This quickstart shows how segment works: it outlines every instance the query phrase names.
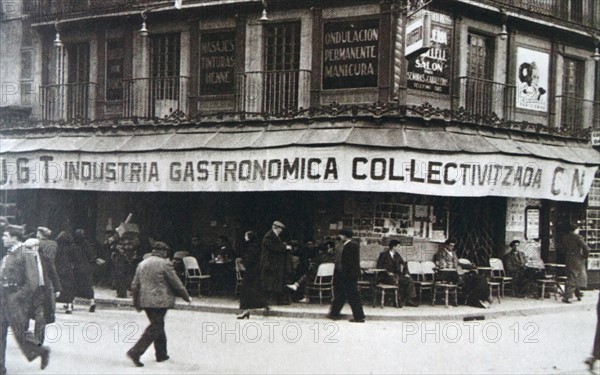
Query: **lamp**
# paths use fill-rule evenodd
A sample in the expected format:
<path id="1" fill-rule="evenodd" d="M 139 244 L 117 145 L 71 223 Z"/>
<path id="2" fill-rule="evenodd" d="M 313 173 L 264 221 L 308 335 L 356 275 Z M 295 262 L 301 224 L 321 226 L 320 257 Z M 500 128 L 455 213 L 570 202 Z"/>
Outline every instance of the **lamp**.
<path id="1" fill-rule="evenodd" d="M 55 39 L 53 43 L 56 48 L 64 47 L 62 46 L 64 45 L 60 37 L 59 29 L 58 26 L 58 22 L 55 23 L 56 34 Z"/>
<path id="2" fill-rule="evenodd" d="M 149 32 L 146 26 L 146 21 L 147 17 L 146 14 L 146 10 L 145 10 L 141 12 L 141 16 L 143 20 L 141 29 L 139 30 L 138 31 L 139 35 L 143 37 L 147 37 L 149 33 Z"/>
<path id="3" fill-rule="evenodd" d="M 497 34 L 500 39 L 502 40 L 506 40 L 508 38 L 508 34 L 506 24 L 503 23 L 502 25 L 502 29 L 501 29 L 500 33 Z"/>
<path id="4" fill-rule="evenodd" d="M 597 42 L 595 49 L 595 51 L 591 56 L 591 57 L 594 61 L 599 62 L 600 60 L 600 53 L 598 45 L 600 44 L 600 42 Z"/>
<path id="5" fill-rule="evenodd" d="M 263 9 L 262 11 L 262 15 L 260 19 L 260 21 L 264 22 L 265 21 L 269 21 L 269 20 L 267 12 L 267 4 L 266 0 L 262 0 Z"/>

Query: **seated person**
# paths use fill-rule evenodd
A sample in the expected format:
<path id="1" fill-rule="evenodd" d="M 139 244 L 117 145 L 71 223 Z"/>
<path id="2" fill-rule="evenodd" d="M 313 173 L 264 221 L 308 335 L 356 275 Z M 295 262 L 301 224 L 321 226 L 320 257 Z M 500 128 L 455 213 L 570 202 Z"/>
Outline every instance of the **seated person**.
<path id="1" fill-rule="evenodd" d="M 232 248 L 229 240 L 227 236 L 222 235 L 218 237 L 217 243 L 217 247 L 213 254 L 213 259 L 217 262 L 222 262 L 231 261 L 235 259 L 235 253 Z"/>
<path id="2" fill-rule="evenodd" d="M 416 290 L 413 280 L 410 278 L 406 264 L 399 253 L 397 251 L 400 247 L 400 241 L 392 239 L 389 243 L 389 248 L 380 253 L 377 262 L 377 268 L 381 269 L 385 269 L 388 273 L 380 273 L 378 282 L 398 286 L 399 298 L 399 307 L 403 307 L 405 304 L 409 306 L 417 306 L 417 304 L 411 300 L 416 297 Z"/>
<path id="3" fill-rule="evenodd" d="M 456 241 L 452 239 L 445 240 L 444 248 L 440 249 L 434 256 L 434 262 L 438 270 L 454 270 L 457 272 L 438 272 L 436 275 L 436 281 L 455 283 L 453 284 L 458 284 L 458 257 L 454 249 L 456 244 Z"/>
<path id="4" fill-rule="evenodd" d="M 521 296 L 526 295 L 529 287 L 527 278 L 525 278 L 526 262 L 526 257 L 524 253 L 519 250 L 520 240 L 514 240 L 509 244 L 510 250 L 504 257 L 503 262 L 504 268 L 507 276 L 512 277 L 516 295 Z"/>
<path id="5" fill-rule="evenodd" d="M 310 282 L 314 280 L 316 276 L 319 266 L 324 263 L 333 263 L 334 261 L 335 242 L 331 241 L 328 241 L 319 249 L 319 253 L 311 262 L 307 272 L 299 277 L 297 281 L 292 284 L 287 284 L 286 286 L 293 291 L 298 291 L 298 289 L 305 286 L 306 282 Z M 304 298 L 298 301 L 303 303 L 308 302 L 308 298 L 306 294 L 307 289 L 304 288 Z"/>

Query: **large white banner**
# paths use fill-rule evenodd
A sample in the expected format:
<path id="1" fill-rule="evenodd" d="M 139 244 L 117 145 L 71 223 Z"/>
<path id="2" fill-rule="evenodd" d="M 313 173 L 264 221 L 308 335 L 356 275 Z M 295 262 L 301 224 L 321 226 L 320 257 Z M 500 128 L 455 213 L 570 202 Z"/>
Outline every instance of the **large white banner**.
<path id="1" fill-rule="evenodd" d="M 589 192 L 596 168 L 540 159 L 499 155 L 454 155 L 392 150 L 374 150 L 356 147 L 322 148 L 295 147 L 277 149 L 221 151 L 187 151 L 105 154 L 50 153 L 4 154 L 0 160 L 0 189 L 58 189 L 141 192 L 146 191 L 167 191 L 180 192 L 203 191 L 221 192 L 242 191 L 343 191 L 402 192 L 427 195 L 452 196 L 490 196 L 525 197 L 565 201 L 582 202 Z"/>

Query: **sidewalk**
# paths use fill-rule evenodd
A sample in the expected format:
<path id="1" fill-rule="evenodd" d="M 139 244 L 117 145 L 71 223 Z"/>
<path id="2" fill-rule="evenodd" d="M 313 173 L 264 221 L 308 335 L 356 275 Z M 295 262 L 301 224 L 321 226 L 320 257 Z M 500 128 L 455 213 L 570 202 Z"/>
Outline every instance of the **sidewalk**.
<path id="1" fill-rule="evenodd" d="M 543 300 L 516 298 L 506 295 L 499 304 L 496 298 L 489 309 L 481 309 L 468 306 L 451 306 L 447 308 L 441 303 L 431 307 L 429 296 L 424 296 L 423 303 L 420 307 L 408 307 L 398 308 L 386 305 L 384 308 L 371 306 L 370 301 L 363 301 L 366 316 L 368 320 L 408 321 L 457 320 L 473 318 L 491 319 L 503 316 L 523 316 L 595 309 L 598 301 L 598 290 L 586 290 L 581 302 L 574 298 L 571 304 L 562 303 L 559 295 L 557 301 L 552 297 Z M 228 314 L 234 315 L 240 313 L 238 299 L 231 296 L 192 296 L 193 303 L 189 305 L 178 297 L 175 309 Z M 283 306 L 271 306 L 269 316 L 274 317 L 292 317 L 314 319 L 325 319 L 329 306 L 325 302 L 321 305 L 313 302 L 309 304 L 303 303 L 295 303 Z M 131 298 L 117 298 L 115 291 L 107 288 L 95 287 L 96 302 L 100 310 L 104 307 L 117 308 L 133 308 Z M 345 306 L 342 312 L 345 318 L 351 318 L 350 306 Z M 85 300 L 75 300 L 76 304 L 88 304 Z"/>

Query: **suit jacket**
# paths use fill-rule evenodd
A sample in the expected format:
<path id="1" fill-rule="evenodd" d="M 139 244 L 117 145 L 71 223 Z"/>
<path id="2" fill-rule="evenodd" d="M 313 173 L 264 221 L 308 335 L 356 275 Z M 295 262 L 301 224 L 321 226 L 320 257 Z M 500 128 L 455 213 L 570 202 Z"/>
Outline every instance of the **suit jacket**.
<path id="1" fill-rule="evenodd" d="M 448 269 L 446 268 L 458 269 L 458 257 L 455 251 L 451 251 L 450 255 L 445 249 L 441 249 L 436 253 L 434 257 L 434 261 L 437 267 L 441 269 Z"/>
<path id="2" fill-rule="evenodd" d="M 344 245 L 342 249 L 342 260 L 341 258 L 342 269 L 341 271 L 343 276 L 347 279 L 356 279 L 358 280 L 361 274 L 360 263 L 360 251 L 359 244 L 352 240 Z"/>
<path id="3" fill-rule="evenodd" d="M 36 251 L 27 250 L 21 242 L 8 249 L 0 264 L 0 285 L 12 285 L 8 288 L 0 287 L 0 318 L 5 319 L 9 318 L 18 323 L 26 321 L 33 306 L 33 297 L 40 284 L 40 275 L 38 271 L 38 264 L 36 260 Z"/>
<path id="4" fill-rule="evenodd" d="M 178 295 L 186 301 L 191 300 L 186 289 L 181 281 L 176 274 L 172 263 L 167 259 L 152 255 L 138 264 L 131 287 L 133 292 L 134 300 L 134 305 L 137 309 L 154 308 L 173 308 L 175 304 L 175 299 Z"/>
<path id="5" fill-rule="evenodd" d="M 395 251 L 393 258 L 388 250 L 384 250 L 386 251 L 381 252 L 378 258 L 377 263 L 377 268 L 381 269 L 385 269 L 389 272 L 397 275 L 401 275 L 407 271 L 405 263 L 400 254 Z"/>

